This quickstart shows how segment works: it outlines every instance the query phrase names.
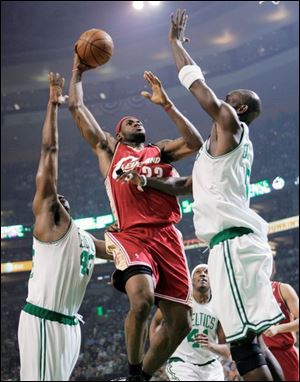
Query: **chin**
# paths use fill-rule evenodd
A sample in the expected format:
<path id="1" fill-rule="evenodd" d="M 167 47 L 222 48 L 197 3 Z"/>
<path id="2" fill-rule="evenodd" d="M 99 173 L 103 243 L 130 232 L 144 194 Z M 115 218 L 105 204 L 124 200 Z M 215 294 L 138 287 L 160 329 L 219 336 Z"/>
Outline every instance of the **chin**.
<path id="1" fill-rule="evenodd" d="M 136 133 L 134 134 L 130 137 L 132 142 L 139 143 L 144 143 L 146 139 L 145 133 Z"/>

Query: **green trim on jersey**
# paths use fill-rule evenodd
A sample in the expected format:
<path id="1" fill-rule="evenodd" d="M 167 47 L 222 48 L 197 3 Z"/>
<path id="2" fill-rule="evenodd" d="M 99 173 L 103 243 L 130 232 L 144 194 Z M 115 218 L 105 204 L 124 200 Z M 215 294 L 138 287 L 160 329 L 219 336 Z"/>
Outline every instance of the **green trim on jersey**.
<path id="1" fill-rule="evenodd" d="M 243 339 L 247 336 L 248 331 L 251 331 L 257 334 L 261 334 L 261 333 L 272 325 L 277 323 L 283 320 L 285 316 L 281 313 L 276 316 L 272 319 L 263 320 L 255 324 L 250 323 L 247 316 L 238 287 L 235 277 L 231 256 L 229 248 L 229 242 L 225 241 L 223 244 L 223 250 L 224 260 L 229 281 L 230 287 L 232 294 L 240 319 L 242 323 L 242 330 L 230 336 L 226 336 L 226 341 L 230 342 Z"/>
<path id="2" fill-rule="evenodd" d="M 53 321 L 54 321 L 67 325 L 77 325 L 78 323 L 78 319 L 74 316 L 69 316 L 46 309 L 37 306 L 27 302 L 23 309 L 26 312 L 37 317 L 48 320 Z"/>
<path id="3" fill-rule="evenodd" d="M 47 350 L 46 345 L 46 322 L 44 318 L 43 323 L 44 340 L 44 347 L 43 364 L 43 370 L 42 381 L 45 381 L 46 367 L 46 348 Z"/>
<path id="4" fill-rule="evenodd" d="M 42 321 L 40 321 L 40 351 L 39 364 L 40 378 L 42 381 L 42 353 L 43 349 L 42 344 L 43 344 L 42 339 L 42 333 L 43 335 L 42 328 Z"/>
<path id="5" fill-rule="evenodd" d="M 176 362 L 184 362 L 184 360 L 179 357 L 172 357 L 168 359 L 167 363 Z"/>
<path id="6" fill-rule="evenodd" d="M 209 244 L 210 249 L 211 249 L 216 245 L 227 240 L 247 234 L 252 233 L 254 232 L 249 228 L 243 227 L 231 227 L 229 228 L 224 230 L 213 236 Z"/>
<path id="7" fill-rule="evenodd" d="M 184 360 L 179 357 L 172 357 L 168 359 L 167 364 L 169 364 L 173 362 L 182 362 L 186 363 Z M 194 366 L 205 366 L 210 364 L 216 361 L 216 359 L 212 359 L 205 363 L 201 364 L 197 364 L 193 363 Z M 186 362 L 188 363 L 190 363 L 190 362 Z"/>

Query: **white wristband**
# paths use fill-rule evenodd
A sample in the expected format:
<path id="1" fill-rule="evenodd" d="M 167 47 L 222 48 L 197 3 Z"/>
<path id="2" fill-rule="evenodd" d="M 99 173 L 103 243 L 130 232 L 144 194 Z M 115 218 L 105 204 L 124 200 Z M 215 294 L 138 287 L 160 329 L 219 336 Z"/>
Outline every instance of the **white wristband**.
<path id="1" fill-rule="evenodd" d="M 197 80 L 202 80 L 200 81 L 205 82 L 205 80 L 204 76 L 200 67 L 196 65 L 185 65 L 179 72 L 178 76 L 181 83 L 181 84 L 189 90 L 190 86 Z"/>
<path id="2" fill-rule="evenodd" d="M 147 177 L 144 175 L 140 175 L 141 179 L 141 185 L 139 186 L 144 187 L 147 185 Z"/>

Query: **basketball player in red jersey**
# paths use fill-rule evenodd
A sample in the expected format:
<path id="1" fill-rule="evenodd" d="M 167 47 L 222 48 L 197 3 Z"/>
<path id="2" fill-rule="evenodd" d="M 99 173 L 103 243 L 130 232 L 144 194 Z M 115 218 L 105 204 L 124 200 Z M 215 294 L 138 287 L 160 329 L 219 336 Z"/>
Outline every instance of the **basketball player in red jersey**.
<path id="1" fill-rule="evenodd" d="M 293 287 L 288 284 L 275 281 L 272 281 L 272 287 L 274 296 L 286 318 L 279 324 L 273 325 L 264 332 L 263 339 L 266 345 L 271 351 L 281 366 L 283 371 L 284 375 L 286 381 L 299 381 L 299 359 L 294 345 L 295 339 L 293 333 L 299 331 L 299 299 Z M 275 269 L 274 267 L 272 277 L 275 273 Z"/>
<path id="2" fill-rule="evenodd" d="M 107 232 L 106 237 L 108 251 L 113 252 L 116 269 L 113 278 L 115 287 L 128 294 L 130 309 L 125 321 L 125 331 L 129 368 L 128 380 L 149 380 L 151 376 L 168 358 L 189 332 L 191 327 L 191 283 L 184 252 L 181 234 L 174 226 L 180 219 L 180 212 L 176 197 L 151 189 L 146 192 L 139 192 L 136 187 L 130 183 L 124 185 L 117 181 L 118 176 L 127 171 L 134 170 L 145 177 L 167 177 L 176 176 L 176 171 L 169 163 L 181 159 L 199 150 L 203 141 L 196 128 L 180 113 L 169 99 L 158 78 L 150 72 L 145 72 L 144 77 L 152 89 L 152 94 L 141 92 L 144 96 L 154 103 L 163 107 L 180 132 L 182 138 L 161 141 L 154 145 L 145 146 L 145 130 L 141 121 L 132 115 L 121 119 L 116 126 L 115 137 L 102 130 L 84 103 L 81 77 L 83 72 L 89 68 L 83 65 L 75 52 L 69 96 L 69 107 L 78 127 L 98 158 L 100 171 L 104 178 L 112 210 L 120 232 Z M 166 325 L 158 332 L 144 357 L 144 347 L 148 316 L 154 302 L 159 306 L 163 314 Z"/>

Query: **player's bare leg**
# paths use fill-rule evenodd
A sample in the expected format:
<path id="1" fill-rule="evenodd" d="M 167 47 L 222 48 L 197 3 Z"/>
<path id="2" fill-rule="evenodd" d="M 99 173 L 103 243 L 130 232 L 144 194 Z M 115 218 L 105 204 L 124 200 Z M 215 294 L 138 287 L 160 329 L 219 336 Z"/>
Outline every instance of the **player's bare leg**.
<path id="1" fill-rule="evenodd" d="M 148 317 L 154 302 L 154 288 L 151 276 L 143 274 L 139 274 L 131 277 L 126 283 L 125 287 L 130 303 L 130 308 L 125 321 L 125 334 L 128 358 L 129 365 L 137 365 L 142 363 L 144 352 L 144 347 L 147 331 Z"/>
<path id="2" fill-rule="evenodd" d="M 283 381 L 285 380 L 283 372 L 281 367 L 279 363 L 275 357 L 272 353 L 268 348 L 264 342 L 262 336 L 259 336 L 258 339 L 260 345 L 264 353 L 265 358 L 267 362 L 268 367 L 272 375 L 274 381 Z"/>
<path id="3" fill-rule="evenodd" d="M 164 318 L 164 323 L 153 337 L 149 348 L 144 358 L 143 367 L 143 371 L 148 374 L 151 375 L 169 358 L 178 346 L 190 331 L 191 329 L 191 310 L 188 306 L 165 300 L 161 300 L 159 307 L 160 308 Z"/>

